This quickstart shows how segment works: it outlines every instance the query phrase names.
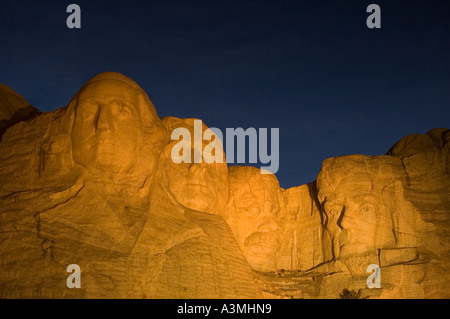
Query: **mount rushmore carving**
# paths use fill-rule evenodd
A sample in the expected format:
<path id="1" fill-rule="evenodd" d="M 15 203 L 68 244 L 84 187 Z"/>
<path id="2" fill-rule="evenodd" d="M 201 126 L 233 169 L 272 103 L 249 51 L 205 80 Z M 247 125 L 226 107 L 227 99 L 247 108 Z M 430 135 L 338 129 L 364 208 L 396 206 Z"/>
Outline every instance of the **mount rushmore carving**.
<path id="1" fill-rule="evenodd" d="M 0 150 L 0 298 L 337 298 L 343 289 L 350 289 L 372 298 L 450 298 L 450 164 L 450 130 L 437 129 L 403 138 L 383 156 L 349 155 L 325 160 L 316 182 L 288 189 L 281 189 L 275 176 L 261 174 L 259 169 L 222 163 L 173 163 L 170 153 L 176 142 L 171 140 L 171 131 L 182 126 L 193 132 L 195 119 L 160 118 L 146 93 L 131 79 L 118 73 L 106 72 L 93 77 L 75 95 L 66 108 L 40 113 L 7 86 L 0 86 L 1 143 Z M 81 289 L 68 289 L 66 267 L 75 263 L 81 267 Z M 367 268 L 370 264 L 380 265 L 381 289 L 367 289 Z"/>

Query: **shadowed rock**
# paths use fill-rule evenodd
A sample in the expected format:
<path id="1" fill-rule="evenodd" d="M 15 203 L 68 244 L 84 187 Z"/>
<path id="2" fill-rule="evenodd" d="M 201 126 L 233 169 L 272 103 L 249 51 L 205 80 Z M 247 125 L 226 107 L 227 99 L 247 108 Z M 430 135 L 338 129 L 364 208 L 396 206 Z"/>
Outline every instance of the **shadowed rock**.
<path id="1" fill-rule="evenodd" d="M 8 128 L 17 123 L 31 119 L 41 113 L 40 111 L 30 105 L 24 98 L 19 95 L 9 87 L 3 84 L 0 84 L 0 142 L 3 135 Z"/>

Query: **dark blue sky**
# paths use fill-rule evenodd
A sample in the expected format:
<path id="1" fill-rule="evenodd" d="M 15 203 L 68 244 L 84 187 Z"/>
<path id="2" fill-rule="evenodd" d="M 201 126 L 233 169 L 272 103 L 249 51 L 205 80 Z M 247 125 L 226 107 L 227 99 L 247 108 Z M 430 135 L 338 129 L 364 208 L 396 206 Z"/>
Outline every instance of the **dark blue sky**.
<path id="1" fill-rule="evenodd" d="M 214 127 L 280 127 L 280 168 L 277 175 L 282 187 L 291 187 L 315 180 L 324 158 L 355 153 L 373 155 L 384 154 L 399 138 L 412 133 L 424 133 L 433 127 L 450 127 L 450 2 L 446 0 L 400 1 L 274 1 L 79 1 L 7 1 L 0 2 L 0 82 L 10 86 L 40 110 L 47 111 L 66 105 L 79 88 L 91 77 L 103 71 L 118 71 L 134 79 L 148 94 L 160 116 L 195 117 Z M 73 2 L 80 5 L 82 13 L 82 29 L 66 28 L 66 7 Z M 371 2 L 381 6 L 382 29 L 366 28 L 366 8 Z"/>

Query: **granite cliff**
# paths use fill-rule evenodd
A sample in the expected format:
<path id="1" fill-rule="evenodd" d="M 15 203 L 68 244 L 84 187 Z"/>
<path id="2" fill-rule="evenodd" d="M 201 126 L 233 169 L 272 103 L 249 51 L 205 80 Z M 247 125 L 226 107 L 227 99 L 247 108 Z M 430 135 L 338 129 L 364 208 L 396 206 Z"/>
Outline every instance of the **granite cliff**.
<path id="1" fill-rule="evenodd" d="M 337 298 L 344 289 L 358 291 L 363 298 L 450 298 L 450 277 L 447 273 L 450 261 L 450 130 L 442 128 L 430 130 L 427 134 L 414 134 L 401 139 L 383 156 L 349 155 L 325 160 L 316 181 L 288 189 L 282 189 L 274 175 L 263 175 L 255 167 L 229 166 L 225 163 L 175 163 L 170 156 L 176 142 L 171 140 L 171 132 L 180 126 L 194 132 L 194 119 L 160 118 L 146 93 L 132 80 L 118 73 L 106 72 L 93 77 L 76 94 L 67 106 L 54 111 L 41 113 L 6 85 L 0 86 L 0 205 L 0 298 Z M 81 288 L 69 289 L 66 284 L 67 268 L 72 263 L 81 267 Z M 366 285 L 369 264 L 379 265 L 381 273 L 381 289 L 369 289 Z"/>

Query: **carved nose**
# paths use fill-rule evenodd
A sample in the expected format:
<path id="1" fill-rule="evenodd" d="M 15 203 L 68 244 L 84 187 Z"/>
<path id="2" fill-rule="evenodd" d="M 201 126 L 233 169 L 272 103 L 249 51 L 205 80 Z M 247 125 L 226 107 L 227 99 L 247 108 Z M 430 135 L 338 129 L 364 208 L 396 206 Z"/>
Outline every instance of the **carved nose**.
<path id="1" fill-rule="evenodd" d="M 344 216 L 345 206 L 343 205 L 337 205 L 339 206 L 332 207 L 327 213 L 328 216 L 330 220 L 329 222 L 332 223 L 334 223 L 341 228 L 341 223 Z"/>
<path id="2" fill-rule="evenodd" d="M 114 132 L 115 130 L 113 119 L 113 114 L 112 116 L 111 108 L 108 106 L 103 106 L 99 108 L 97 116 L 96 125 L 96 130 L 98 133 L 103 131 L 107 131 Z"/>
<path id="3" fill-rule="evenodd" d="M 339 258 L 340 254 L 340 244 L 338 236 L 335 236 L 332 240 L 332 246 L 333 254 L 334 258 Z"/>

